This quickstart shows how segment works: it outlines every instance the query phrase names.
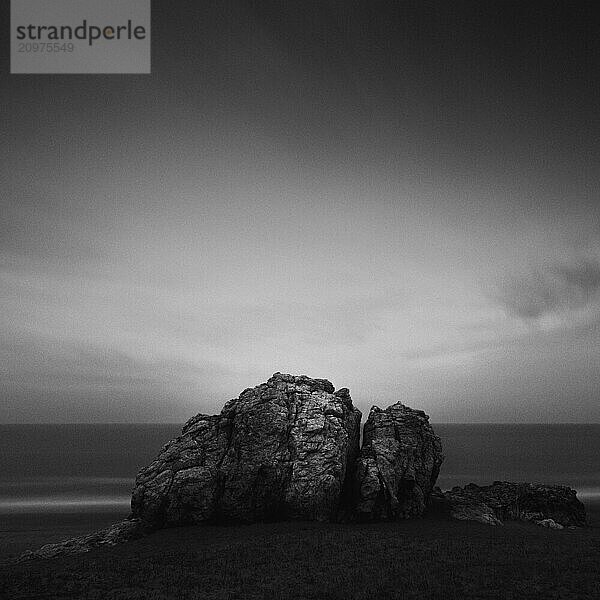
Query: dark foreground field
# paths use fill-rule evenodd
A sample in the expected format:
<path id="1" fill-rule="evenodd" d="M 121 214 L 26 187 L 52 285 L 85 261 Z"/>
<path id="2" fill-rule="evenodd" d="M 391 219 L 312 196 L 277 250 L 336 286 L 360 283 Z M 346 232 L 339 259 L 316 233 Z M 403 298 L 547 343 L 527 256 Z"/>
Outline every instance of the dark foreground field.
<path id="1" fill-rule="evenodd" d="M 511 523 L 501 527 L 433 519 L 397 523 L 350 525 L 305 523 L 171 529 L 115 548 L 98 550 L 81 556 L 19 564 L 3 563 L 0 567 L 0 597 L 14 599 L 70 598 L 77 599 L 236 599 L 243 600 L 266 599 L 450 599 L 600 599 L 600 530 L 596 512 L 592 517 L 593 526 L 586 529 L 555 531 L 527 524 Z"/>

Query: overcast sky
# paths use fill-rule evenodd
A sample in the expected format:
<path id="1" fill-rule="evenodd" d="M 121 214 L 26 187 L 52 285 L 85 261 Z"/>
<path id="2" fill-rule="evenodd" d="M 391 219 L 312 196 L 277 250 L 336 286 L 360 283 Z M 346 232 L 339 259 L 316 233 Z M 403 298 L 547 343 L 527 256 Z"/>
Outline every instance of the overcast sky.
<path id="1" fill-rule="evenodd" d="M 338 387 L 348 387 L 361 410 L 400 401 L 428 412 L 433 421 L 600 422 L 600 208 L 599 204 L 600 64 L 598 27 L 585 3 L 546 3 L 543 12 L 532 3 L 318 2 L 154 2 L 152 75 L 80 76 L 9 75 L 8 40 L 3 41 L 0 101 L 0 422 L 125 422 L 181 421 L 198 412 L 217 412 L 225 401 L 279 371 L 328 378 Z M 8 3 L 2 3 L 1 22 L 8 22 Z"/>

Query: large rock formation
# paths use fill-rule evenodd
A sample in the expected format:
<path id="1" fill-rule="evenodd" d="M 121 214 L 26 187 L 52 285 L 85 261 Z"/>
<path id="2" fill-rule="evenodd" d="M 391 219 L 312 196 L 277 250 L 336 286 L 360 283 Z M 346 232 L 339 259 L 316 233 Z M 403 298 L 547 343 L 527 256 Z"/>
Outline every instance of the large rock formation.
<path id="1" fill-rule="evenodd" d="M 429 425 L 427 415 L 398 403 L 383 411 L 373 406 L 364 430 L 364 445 L 359 457 L 360 412 L 353 406 L 348 389 L 335 390 L 327 380 L 276 373 L 267 383 L 245 390 L 238 399 L 230 400 L 218 416 L 197 415 L 185 425 L 181 436 L 168 443 L 154 462 L 139 472 L 132 498 L 132 516 L 157 527 L 188 523 L 234 521 L 259 521 L 281 519 L 331 519 L 354 512 L 362 519 L 406 518 L 422 514 L 438 474 L 442 459 L 440 442 Z"/>
<path id="2" fill-rule="evenodd" d="M 437 509 L 457 519 L 499 524 L 508 519 L 531 521 L 552 529 L 585 525 L 585 509 L 569 487 L 521 483 L 495 482 L 486 488 L 472 484 L 446 492 L 434 487 L 443 459 L 440 439 L 435 435 L 424 412 L 397 403 L 384 410 L 373 406 L 364 428 L 363 445 L 359 453 L 361 412 L 354 407 L 347 388 L 336 391 L 328 380 L 276 373 L 264 384 L 244 390 L 237 399 L 229 401 L 218 416 L 197 415 L 186 423 L 180 436 L 164 445 L 158 457 L 138 474 L 132 496 L 132 512 L 129 518 L 101 531 L 23 554 L 22 561 L 85 552 L 98 547 L 112 546 L 146 534 L 160 527 L 208 522 L 261 521 L 288 519 L 328 520 L 340 517 L 364 520 L 389 520 L 421 516 L 427 507 Z"/>
<path id="3" fill-rule="evenodd" d="M 544 526 L 553 527 L 551 521 L 562 526 L 583 526 L 586 522 L 585 507 L 576 497 L 576 491 L 566 486 L 494 481 L 493 485 L 485 486 L 470 484 L 464 487 L 456 487 L 446 492 L 436 489 L 431 499 L 432 505 L 458 520 L 472 520 L 491 525 L 500 525 L 506 520 L 518 520 L 534 522 Z"/>
<path id="4" fill-rule="evenodd" d="M 198 415 L 189 420 L 183 428 L 182 435 L 166 444 L 156 459 L 138 473 L 132 497 L 132 516 L 154 527 L 203 522 L 252 521 L 287 519 L 332 519 L 350 498 L 352 467 L 359 450 L 361 412 L 353 406 L 348 389 L 335 390 L 328 380 L 276 373 L 264 384 L 244 390 L 237 399 L 229 401 L 217 416 Z"/>
<path id="5" fill-rule="evenodd" d="M 355 471 L 356 518 L 371 520 L 402 519 L 423 515 L 429 496 L 435 484 L 443 458 L 440 439 L 435 435 L 429 423 L 429 417 L 422 411 L 412 409 L 399 402 L 383 410 L 375 406 L 371 410 L 363 431 L 363 444 Z"/>

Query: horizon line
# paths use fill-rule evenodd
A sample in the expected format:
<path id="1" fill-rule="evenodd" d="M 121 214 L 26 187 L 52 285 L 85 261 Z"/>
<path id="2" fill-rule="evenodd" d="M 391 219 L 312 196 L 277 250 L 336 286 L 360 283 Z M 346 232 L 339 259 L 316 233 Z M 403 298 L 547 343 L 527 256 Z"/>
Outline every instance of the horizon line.
<path id="1" fill-rule="evenodd" d="M 184 425 L 188 420 L 183 421 L 121 421 L 75 422 L 59 422 L 55 421 L 35 422 L 1 422 L 0 426 L 23 426 L 46 425 L 145 425 Z M 600 422 L 560 421 L 562 422 L 522 422 L 500 421 L 429 421 L 433 425 L 521 425 L 525 426 L 532 425 L 580 425 L 584 426 L 591 425 L 600 425 Z"/>

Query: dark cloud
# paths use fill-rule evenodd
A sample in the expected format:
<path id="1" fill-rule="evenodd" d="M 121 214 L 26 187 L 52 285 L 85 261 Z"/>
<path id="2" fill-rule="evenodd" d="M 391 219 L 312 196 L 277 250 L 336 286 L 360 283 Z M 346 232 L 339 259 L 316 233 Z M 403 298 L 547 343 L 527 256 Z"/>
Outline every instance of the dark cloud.
<path id="1" fill-rule="evenodd" d="M 555 266 L 553 270 L 556 275 L 572 288 L 580 292 L 582 299 L 586 299 L 597 292 L 600 288 L 600 262 L 588 260 L 574 266 L 564 265 Z"/>
<path id="2" fill-rule="evenodd" d="M 517 277 L 511 277 L 502 284 L 497 298 L 510 314 L 523 319 L 535 319 L 554 312 L 576 310 L 598 301 L 598 294 L 600 290 L 600 261 L 593 259 L 582 259 L 574 262 L 545 265 L 541 267 L 532 268 L 527 274 Z"/>

